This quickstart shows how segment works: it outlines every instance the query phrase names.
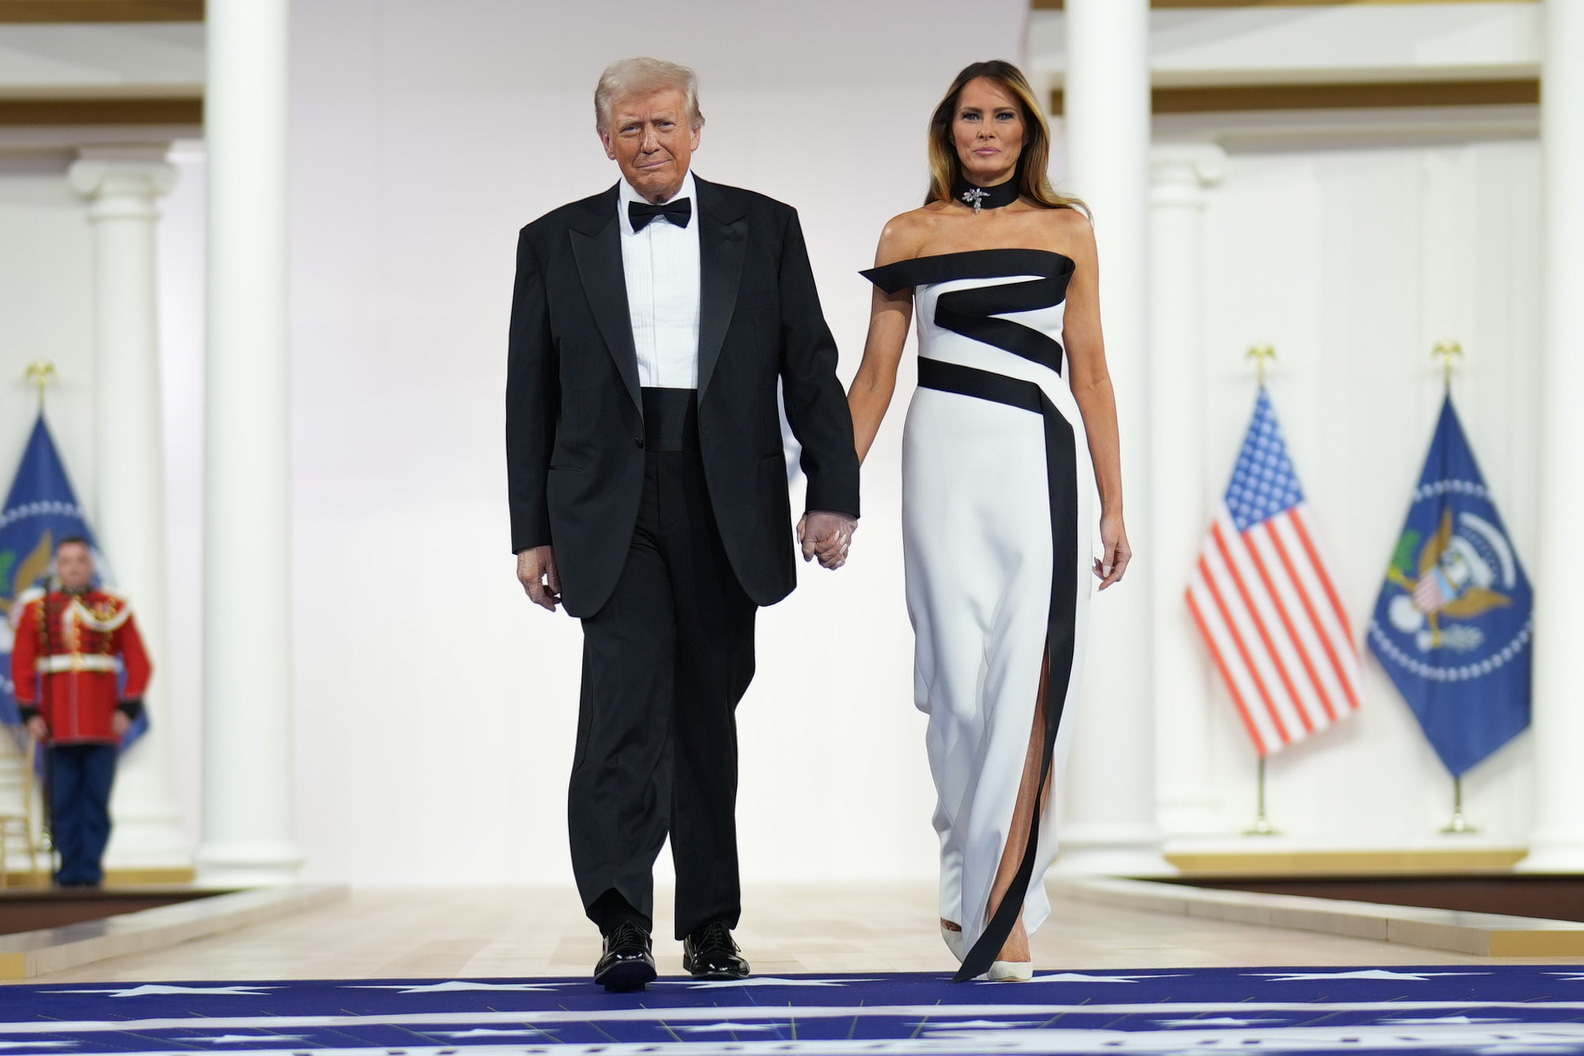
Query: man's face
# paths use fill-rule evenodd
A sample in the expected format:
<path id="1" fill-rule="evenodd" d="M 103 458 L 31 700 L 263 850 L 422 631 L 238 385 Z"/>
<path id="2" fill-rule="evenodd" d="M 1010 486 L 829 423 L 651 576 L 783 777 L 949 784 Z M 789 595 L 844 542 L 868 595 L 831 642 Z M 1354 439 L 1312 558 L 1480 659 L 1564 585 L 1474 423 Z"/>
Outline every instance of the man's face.
<path id="1" fill-rule="evenodd" d="M 93 558 L 87 546 L 77 543 L 68 543 L 58 549 L 56 557 L 56 570 L 63 587 L 71 591 L 79 591 L 87 589 L 92 583 L 94 572 Z"/>
<path id="2" fill-rule="evenodd" d="M 612 101 L 609 127 L 599 133 L 608 157 L 616 161 L 624 178 L 643 197 L 655 204 L 666 202 L 677 193 L 689 169 L 692 152 L 699 146 L 701 129 L 690 127 L 685 96 L 679 89 L 667 88 L 652 92 L 620 97 Z"/>

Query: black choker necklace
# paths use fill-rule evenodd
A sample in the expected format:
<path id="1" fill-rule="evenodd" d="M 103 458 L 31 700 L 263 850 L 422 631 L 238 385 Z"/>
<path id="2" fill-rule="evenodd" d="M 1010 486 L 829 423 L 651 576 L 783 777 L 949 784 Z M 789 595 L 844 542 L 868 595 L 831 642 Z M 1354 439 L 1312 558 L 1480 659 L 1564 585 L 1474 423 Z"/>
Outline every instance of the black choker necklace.
<path id="1" fill-rule="evenodd" d="M 993 187 L 981 187 L 974 185 L 959 177 L 953 187 L 953 199 L 970 206 L 977 215 L 982 209 L 994 209 L 1007 206 L 1017 201 L 1020 196 L 1019 182 L 1015 177 Z"/>

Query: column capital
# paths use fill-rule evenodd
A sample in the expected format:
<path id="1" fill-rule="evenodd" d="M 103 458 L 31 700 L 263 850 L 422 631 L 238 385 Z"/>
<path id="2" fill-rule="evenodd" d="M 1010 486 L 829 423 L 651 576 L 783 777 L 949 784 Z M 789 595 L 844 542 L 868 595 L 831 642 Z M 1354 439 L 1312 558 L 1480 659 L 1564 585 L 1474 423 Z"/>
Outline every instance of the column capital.
<path id="1" fill-rule="evenodd" d="M 89 216 L 95 220 L 115 218 L 139 218 L 152 219 L 157 215 L 153 204 L 155 199 L 169 192 L 175 185 L 178 170 L 166 160 L 169 144 L 84 148 L 68 170 L 68 183 L 74 191 L 92 200 Z"/>
<path id="2" fill-rule="evenodd" d="M 1212 142 L 1157 143 L 1150 148 L 1151 200 L 1153 205 L 1174 205 L 1199 206 L 1203 204 L 1203 189 L 1220 181 L 1225 174 L 1228 157 L 1224 149 Z"/>

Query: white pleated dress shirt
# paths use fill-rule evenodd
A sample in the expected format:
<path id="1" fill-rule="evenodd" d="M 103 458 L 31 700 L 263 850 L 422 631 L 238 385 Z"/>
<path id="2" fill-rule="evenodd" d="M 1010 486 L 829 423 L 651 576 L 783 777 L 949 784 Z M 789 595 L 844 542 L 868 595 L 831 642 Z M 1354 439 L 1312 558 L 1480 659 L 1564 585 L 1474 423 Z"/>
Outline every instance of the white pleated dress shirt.
<path id="1" fill-rule="evenodd" d="M 618 204 L 624 274 L 640 383 L 644 387 L 697 389 L 701 275 L 698 204 L 694 178 L 689 171 L 674 199 L 690 198 L 693 212 L 686 227 L 677 227 L 662 215 L 653 219 L 642 230 L 634 232 L 628 213 L 629 202 L 646 201 L 624 180 L 620 181 Z"/>

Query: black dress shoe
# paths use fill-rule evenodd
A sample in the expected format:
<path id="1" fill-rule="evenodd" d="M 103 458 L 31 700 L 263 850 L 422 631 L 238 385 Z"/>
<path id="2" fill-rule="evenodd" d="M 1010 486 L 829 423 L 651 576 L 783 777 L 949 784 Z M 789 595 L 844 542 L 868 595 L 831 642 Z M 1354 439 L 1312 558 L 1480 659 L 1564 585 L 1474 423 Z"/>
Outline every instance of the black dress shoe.
<path id="1" fill-rule="evenodd" d="M 627 921 L 618 925 L 604 937 L 602 954 L 594 969 L 594 981 L 603 985 L 607 991 L 620 992 L 640 990 L 657 977 L 650 934 L 637 922 Z"/>
<path id="2" fill-rule="evenodd" d="M 740 949 L 732 938 L 731 931 L 724 923 L 718 921 L 705 924 L 688 935 L 683 942 L 683 968 L 696 979 L 728 980 L 746 978 L 750 972 L 749 964 L 740 954 Z"/>

